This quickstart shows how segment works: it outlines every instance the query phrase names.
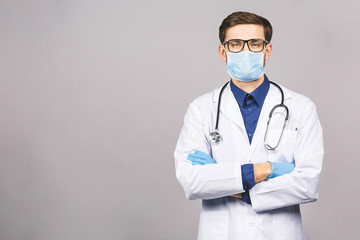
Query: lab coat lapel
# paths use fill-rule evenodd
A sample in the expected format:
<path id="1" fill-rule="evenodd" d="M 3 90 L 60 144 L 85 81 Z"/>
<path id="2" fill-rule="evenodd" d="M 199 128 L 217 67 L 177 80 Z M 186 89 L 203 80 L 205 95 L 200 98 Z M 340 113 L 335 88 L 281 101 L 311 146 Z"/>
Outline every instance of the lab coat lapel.
<path id="1" fill-rule="evenodd" d="M 230 84 L 224 90 L 222 96 L 220 110 L 221 114 L 223 114 L 233 121 L 233 122 L 244 130 L 245 130 L 245 127 L 241 112 L 237 102 L 230 88 Z M 214 101 L 218 102 L 218 97 L 217 95 L 216 100 Z"/>

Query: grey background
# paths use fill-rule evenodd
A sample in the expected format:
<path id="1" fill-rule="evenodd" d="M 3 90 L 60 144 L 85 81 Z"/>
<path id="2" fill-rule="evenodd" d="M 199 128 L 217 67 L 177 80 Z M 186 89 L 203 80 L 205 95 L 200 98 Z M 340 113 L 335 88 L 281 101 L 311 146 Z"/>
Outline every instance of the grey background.
<path id="1" fill-rule="evenodd" d="M 218 28 L 223 18 L 234 11 L 243 10 L 255 12 L 268 18 L 274 27 L 273 54 L 266 68 L 269 78 L 311 98 L 316 104 L 324 130 L 325 142 L 325 157 L 318 202 L 301 206 L 307 239 L 357 239 L 359 223 L 358 185 L 359 155 L 358 97 L 359 87 L 359 1 L 312 1 L 308 0 L 256 1 L 110 1 L 61 0 L 45 1 L 10 1 L 0 0 L 0 9 L 0 239 L 52 240 L 63 239 L 122 239 L 126 240 L 149 239 L 196 239 L 200 201 L 187 201 L 181 188 L 175 177 L 173 153 L 187 106 L 194 98 L 222 85 L 229 78 L 218 55 Z"/>

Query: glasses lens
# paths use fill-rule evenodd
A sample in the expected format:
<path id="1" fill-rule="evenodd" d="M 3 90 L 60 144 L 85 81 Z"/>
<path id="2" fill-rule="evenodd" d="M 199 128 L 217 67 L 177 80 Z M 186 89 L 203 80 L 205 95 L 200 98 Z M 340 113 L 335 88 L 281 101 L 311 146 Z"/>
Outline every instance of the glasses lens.
<path id="1" fill-rule="evenodd" d="M 248 41 L 249 49 L 249 50 L 254 52 L 258 52 L 262 51 L 264 47 L 265 41 L 260 39 L 253 39 Z"/>
<path id="2" fill-rule="evenodd" d="M 239 52 L 243 49 L 244 45 L 244 42 L 241 40 L 230 40 L 228 43 L 228 50 L 231 52 Z"/>

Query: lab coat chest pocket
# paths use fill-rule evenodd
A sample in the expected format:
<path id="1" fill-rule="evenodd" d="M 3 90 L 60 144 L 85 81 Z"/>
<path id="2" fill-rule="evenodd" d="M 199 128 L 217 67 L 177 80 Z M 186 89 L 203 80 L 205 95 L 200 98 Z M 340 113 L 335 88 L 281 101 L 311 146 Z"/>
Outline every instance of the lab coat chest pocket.
<path id="1" fill-rule="evenodd" d="M 275 150 L 268 150 L 268 161 L 277 162 L 294 162 L 294 150 L 297 138 L 298 132 L 299 131 L 295 130 L 285 129 L 282 135 L 280 142 L 278 146 Z M 273 130 L 268 132 L 270 133 L 268 134 L 273 134 L 276 138 L 280 136 L 282 131 L 278 130 Z"/>

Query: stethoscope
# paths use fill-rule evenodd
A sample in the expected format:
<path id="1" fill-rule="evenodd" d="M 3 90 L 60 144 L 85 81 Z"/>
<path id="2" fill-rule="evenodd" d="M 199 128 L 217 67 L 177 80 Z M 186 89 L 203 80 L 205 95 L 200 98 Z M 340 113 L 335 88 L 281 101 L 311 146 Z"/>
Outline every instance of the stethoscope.
<path id="1" fill-rule="evenodd" d="M 265 147 L 269 150 L 275 150 L 278 146 L 280 142 L 287 122 L 289 117 L 289 112 L 288 108 L 284 103 L 284 94 L 282 88 L 277 84 L 271 81 L 270 82 L 270 83 L 277 87 L 280 90 L 281 94 L 281 103 L 274 106 L 270 112 L 266 130 L 264 138 L 264 143 Z M 280 137 L 276 145 L 277 146 L 270 146 L 267 142 L 266 144 L 266 139 L 268 131 L 270 121 L 272 117 L 273 113 L 277 108 L 284 108 L 286 113 L 285 115 L 285 119 L 280 136 Z M 226 82 L 220 91 L 218 102 L 215 129 L 214 131 L 210 133 L 210 138 L 213 143 L 219 143 L 221 140 L 221 136 L 218 130 L 219 119 L 220 113 L 220 109 L 222 94 L 224 90 L 229 83 L 230 82 Z"/>

